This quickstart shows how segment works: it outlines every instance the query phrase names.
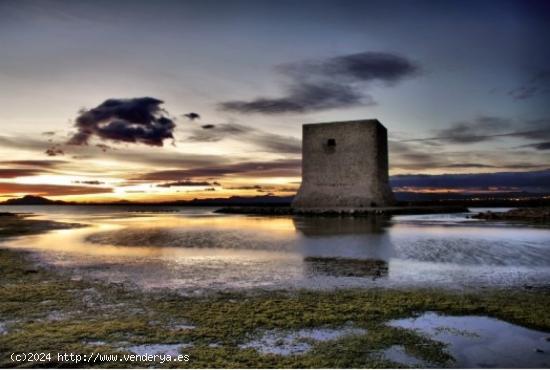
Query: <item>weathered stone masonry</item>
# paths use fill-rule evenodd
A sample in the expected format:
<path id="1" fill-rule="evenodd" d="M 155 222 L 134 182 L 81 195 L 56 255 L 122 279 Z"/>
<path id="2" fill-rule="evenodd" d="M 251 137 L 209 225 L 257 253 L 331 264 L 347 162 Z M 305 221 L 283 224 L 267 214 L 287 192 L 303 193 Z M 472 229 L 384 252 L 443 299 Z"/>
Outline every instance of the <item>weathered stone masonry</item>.
<path id="1" fill-rule="evenodd" d="M 367 120 L 310 124 L 303 125 L 302 170 L 302 183 L 292 205 L 296 209 L 300 210 L 315 209 L 358 209 L 372 207 L 388 206 L 394 204 L 394 198 L 388 181 L 388 155 L 387 130 L 377 119 Z"/>

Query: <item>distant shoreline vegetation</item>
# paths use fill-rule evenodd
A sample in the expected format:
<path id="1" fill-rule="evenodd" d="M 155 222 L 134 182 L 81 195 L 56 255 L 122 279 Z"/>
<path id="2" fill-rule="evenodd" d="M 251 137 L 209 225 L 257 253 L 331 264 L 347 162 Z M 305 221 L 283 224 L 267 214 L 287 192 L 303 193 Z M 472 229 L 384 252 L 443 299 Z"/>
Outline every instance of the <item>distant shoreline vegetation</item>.
<path id="1" fill-rule="evenodd" d="M 439 205 L 473 207 L 529 207 L 550 206 L 550 193 L 541 194 L 520 192 L 516 193 L 476 194 L 432 193 L 395 192 L 398 202 L 397 206 L 435 206 Z M 123 200 L 108 202 L 69 202 L 58 200 L 52 200 L 41 196 L 28 195 L 18 198 L 12 198 L 0 203 L 0 205 L 12 206 L 21 205 L 40 205 L 107 206 L 200 206 L 204 207 L 247 206 L 287 207 L 292 202 L 293 196 L 284 196 L 266 195 L 246 197 L 242 196 L 234 196 L 226 198 L 210 198 L 156 202 L 139 202 Z"/>

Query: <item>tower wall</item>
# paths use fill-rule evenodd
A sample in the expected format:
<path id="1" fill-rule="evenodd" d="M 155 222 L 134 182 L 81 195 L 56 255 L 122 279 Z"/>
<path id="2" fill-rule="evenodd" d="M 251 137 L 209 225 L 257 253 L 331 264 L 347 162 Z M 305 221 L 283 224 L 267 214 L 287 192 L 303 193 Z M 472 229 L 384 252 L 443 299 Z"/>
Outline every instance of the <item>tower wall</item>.
<path id="1" fill-rule="evenodd" d="M 386 206 L 394 203 L 394 198 L 388 181 L 388 156 L 387 133 L 386 128 L 377 120 L 360 120 L 355 121 L 308 124 L 303 125 L 302 168 L 302 183 L 292 205 L 298 209 L 329 209 L 348 208 L 355 209 L 378 206 Z"/>

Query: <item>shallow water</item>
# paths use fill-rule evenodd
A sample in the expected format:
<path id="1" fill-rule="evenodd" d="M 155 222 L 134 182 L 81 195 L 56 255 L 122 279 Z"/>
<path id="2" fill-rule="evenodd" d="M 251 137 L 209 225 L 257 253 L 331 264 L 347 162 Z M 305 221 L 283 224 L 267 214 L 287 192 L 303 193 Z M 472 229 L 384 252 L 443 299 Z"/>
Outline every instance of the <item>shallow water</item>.
<path id="1" fill-rule="evenodd" d="M 434 313 L 426 313 L 418 317 L 396 320 L 388 323 L 393 326 L 416 330 L 436 340 L 447 344 L 449 353 L 455 358 L 454 368 L 550 368 L 550 334 L 517 326 L 497 319 L 479 316 L 447 316 Z M 418 365 L 418 360 L 412 360 L 397 351 L 385 353 L 387 359 L 413 366 Z"/>
<path id="2" fill-rule="evenodd" d="M 123 347 L 124 350 L 127 350 L 133 353 L 141 356 L 162 355 L 169 355 L 173 357 L 176 357 L 181 354 L 181 350 L 190 346 L 189 344 L 147 344 L 143 345 L 138 345 L 126 347 Z"/>
<path id="3" fill-rule="evenodd" d="M 358 328 L 348 327 L 340 328 L 311 328 L 292 331 L 272 330 L 265 331 L 256 338 L 240 346 L 242 348 L 252 348 L 263 354 L 275 354 L 284 356 L 304 354 L 312 349 L 313 342 L 321 342 L 333 340 L 348 336 L 365 334 L 366 330 Z"/>
<path id="4" fill-rule="evenodd" d="M 426 368 L 433 367 L 428 363 L 411 355 L 407 353 L 405 347 L 400 345 L 394 345 L 382 351 L 382 357 L 391 361 L 411 367 L 417 367 Z"/>
<path id="5" fill-rule="evenodd" d="M 550 230 L 522 224 L 508 224 L 469 219 L 467 214 L 448 214 L 394 217 L 390 220 L 379 218 L 314 218 L 285 216 L 269 217 L 215 214 L 213 208 L 160 207 L 139 209 L 128 207 L 77 206 L 73 207 L 20 206 L 16 207 L 2 207 L 1 211 L 34 212 L 42 218 L 88 224 L 85 228 L 52 231 L 46 234 L 22 237 L 1 242 L 6 246 L 35 250 L 42 261 L 59 266 L 69 267 L 76 277 L 84 276 L 134 284 L 144 288 L 174 288 L 186 293 L 200 293 L 210 289 L 283 288 L 301 288 L 322 289 L 343 287 L 402 286 L 439 286 L 449 288 L 511 286 L 541 286 L 550 284 Z"/>

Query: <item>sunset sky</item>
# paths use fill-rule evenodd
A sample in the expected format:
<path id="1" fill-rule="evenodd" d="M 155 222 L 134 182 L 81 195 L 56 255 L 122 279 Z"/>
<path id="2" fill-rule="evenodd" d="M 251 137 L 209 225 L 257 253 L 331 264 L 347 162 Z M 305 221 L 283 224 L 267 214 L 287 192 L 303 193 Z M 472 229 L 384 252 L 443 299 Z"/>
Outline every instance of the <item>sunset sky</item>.
<path id="1" fill-rule="evenodd" d="M 150 201 L 265 194 L 292 195 L 300 183 L 301 127 L 303 123 L 377 118 L 388 128 L 390 143 L 390 171 L 395 189 L 419 191 L 476 190 L 484 191 L 513 190 L 550 191 L 550 3 L 543 1 L 263 1 L 167 1 L 78 0 L 66 1 L 0 0 L 0 200 L 27 194 L 45 195 L 54 199 L 95 201 L 125 199 Z M 519 174 L 448 176 L 452 174 L 481 174 L 502 172 L 523 172 Z"/>

